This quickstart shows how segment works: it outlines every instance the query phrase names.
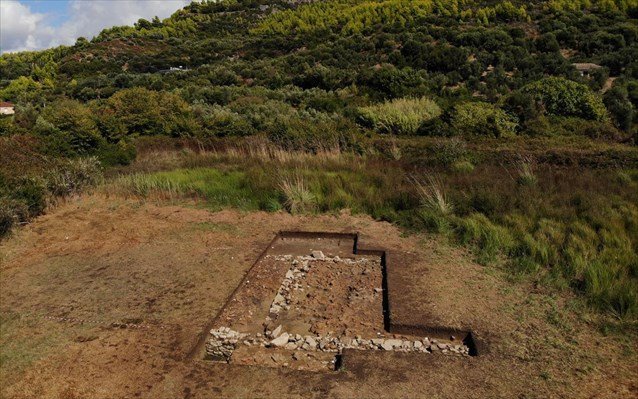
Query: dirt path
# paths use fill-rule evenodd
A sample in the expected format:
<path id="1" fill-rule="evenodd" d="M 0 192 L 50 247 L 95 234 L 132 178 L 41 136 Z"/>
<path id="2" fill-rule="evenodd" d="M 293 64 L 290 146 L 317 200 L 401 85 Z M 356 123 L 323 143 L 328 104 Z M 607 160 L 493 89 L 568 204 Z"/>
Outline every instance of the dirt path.
<path id="1" fill-rule="evenodd" d="M 315 217 L 294 217 L 284 213 L 210 212 L 190 206 L 161 206 L 115 198 L 88 196 L 65 203 L 0 244 L 0 329 L 2 398 L 72 398 L 289 397 L 637 397 L 636 344 L 601 335 L 560 298 L 553 298 L 523 283 L 507 282 L 497 270 L 473 264 L 470 256 L 443 243 L 419 236 L 403 237 L 396 227 L 347 214 Z M 201 333 L 278 230 L 286 229 L 360 231 L 366 243 L 395 248 L 415 259 L 407 269 L 395 271 L 404 288 L 405 320 L 429 318 L 437 323 L 471 325 L 488 335 L 489 353 L 475 358 L 433 357 L 419 363 L 402 353 L 362 353 L 352 358 L 338 374 L 218 364 L 186 358 Z"/>

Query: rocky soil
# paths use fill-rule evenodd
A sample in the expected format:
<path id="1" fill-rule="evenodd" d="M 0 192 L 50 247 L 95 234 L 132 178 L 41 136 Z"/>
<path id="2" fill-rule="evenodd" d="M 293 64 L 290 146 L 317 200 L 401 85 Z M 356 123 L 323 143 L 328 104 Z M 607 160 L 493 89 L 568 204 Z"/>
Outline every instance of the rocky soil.
<path id="1" fill-rule="evenodd" d="M 380 259 L 327 257 L 320 251 L 313 251 L 311 256 L 296 256 L 288 255 L 266 256 L 278 262 L 287 262 L 289 266 L 265 318 L 263 332 L 239 332 L 227 326 L 212 328 L 206 348 L 207 355 L 212 359 L 230 361 L 234 351 L 241 346 L 291 351 L 290 359 L 284 357 L 283 361 L 274 363 L 288 365 L 298 357 L 298 351 L 334 353 L 339 354 L 345 349 L 406 352 L 429 354 L 438 353 L 469 356 L 469 348 L 460 341 L 445 342 L 427 337 L 390 336 L 383 330 L 382 283 Z M 307 327 L 307 331 L 300 331 L 300 326 Z M 335 362 L 323 362 L 330 366 Z"/>

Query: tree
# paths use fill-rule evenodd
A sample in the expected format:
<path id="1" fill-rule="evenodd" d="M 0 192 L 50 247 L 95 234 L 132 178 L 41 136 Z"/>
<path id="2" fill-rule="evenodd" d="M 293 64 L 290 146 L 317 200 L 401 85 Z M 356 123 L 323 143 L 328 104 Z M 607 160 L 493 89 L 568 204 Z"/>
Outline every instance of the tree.
<path id="1" fill-rule="evenodd" d="M 521 90 L 521 92 L 532 96 L 536 101 L 540 103 L 546 112 L 550 114 L 564 116 L 573 116 L 591 120 L 602 121 L 607 118 L 607 113 L 602 99 L 587 86 L 564 78 L 556 77 L 548 77 L 524 86 Z"/>
<path id="2" fill-rule="evenodd" d="M 627 131 L 631 129 L 634 116 L 634 108 L 628 97 L 628 93 L 626 88 L 621 86 L 615 86 L 604 95 L 604 101 L 605 105 L 609 111 L 616 126 L 620 129 Z"/>
<path id="3" fill-rule="evenodd" d="M 513 118 L 504 111 L 491 104 L 482 102 L 468 102 L 456 106 L 454 109 L 451 122 L 452 128 L 459 134 L 471 136 L 481 136 L 504 137 L 515 135 L 517 125 Z"/>
<path id="4" fill-rule="evenodd" d="M 45 135 L 55 135 L 60 137 L 69 144 L 72 150 L 79 154 L 87 154 L 92 152 L 104 141 L 99 132 L 92 113 L 89 108 L 76 100 L 66 99 L 61 99 L 46 108 L 36 123 L 36 130 Z"/>
<path id="5" fill-rule="evenodd" d="M 398 69 L 392 65 L 385 65 L 379 68 L 364 70 L 359 77 L 359 83 L 372 89 L 374 92 L 379 93 L 381 98 L 388 99 L 407 96 L 416 92 L 425 83 L 425 79 L 418 73 L 411 68 Z"/>
<path id="6" fill-rule="evenodd" d="M 106 106 L 101 110 L 100 121 L 100 126 L 110 141 L 115 142 L 127 136 L 150 135 L 159 135 L 163 134 L 175 136 L 192 133 L 186 120 L 190 112 L 190 106 L 178 95 L 165 92 L 159 92 L 137 87 L 130 89 L 121 90 L 108 99 Z"/>
<path id="7" fill-rule="evenodd" d="M 18 101 L 23 99 L 27 101 L 36 97 L 41 85 L 34 81 L 31 77 L 21 76 L 16 79 L 11 81 L 8 86 L 1 90 L 0 91 L 0 98 L 5 100 Z"/>

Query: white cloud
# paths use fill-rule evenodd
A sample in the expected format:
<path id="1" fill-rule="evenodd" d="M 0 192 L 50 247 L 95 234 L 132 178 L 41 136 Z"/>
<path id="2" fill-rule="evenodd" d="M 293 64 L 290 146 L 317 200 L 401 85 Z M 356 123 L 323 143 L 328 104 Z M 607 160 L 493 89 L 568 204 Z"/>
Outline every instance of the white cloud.
<path id="1" fill-rule="evenodd" d="M 53 26 L 47 22 L 47 14 L 33 13 L 29 7 L 22 4 L 15 0 L 0 0 L 0 51 L 9 52 L 47 48 L 63 44 L 72 45 L 79 36 L 91 38 L 103 29 L 116 25 L 130 25 L 142 18 L 151 19 L 154 15 L 165 19 L 178 9 L 190 3 L 190 0 L 71 0 L 69 4 L 69 15 L 67 20 L 59 26 Z"/>
<path id="2" fill-rule="evenodd" d="M 42 47 L 42 40 L 48 41 L 53 33 L 52 28 L 46 25 L 45 20 L 45 14 L 32 13 L 29 8 L 21 4 L 16 0 L 0 0 L 0 49 L 3 51 L 9 51 L 32 50 Z"/>

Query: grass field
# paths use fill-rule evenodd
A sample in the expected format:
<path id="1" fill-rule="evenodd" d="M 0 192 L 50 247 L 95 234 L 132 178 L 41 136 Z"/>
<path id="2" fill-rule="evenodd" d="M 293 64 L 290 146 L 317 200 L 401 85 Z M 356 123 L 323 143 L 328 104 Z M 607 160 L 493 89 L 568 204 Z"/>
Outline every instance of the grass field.
<path id="1" fill-rule="evenodd" d="M 143 158 L 131 166 L 132 173 L 114 179 L 104 187 L 105 192 L 161 201 L 195 199 L 210 209 L 217 210 L 228 206 L 243 210 L 277 211 L 283 209 L 296 213 L 335 213 L 345 209 L 397 224 L 409 231 L 425 231 L 439 233 L 473 249 L 477 260 L 482 264 L 499 263 L 512 275 L 527 275 L 544 285 L 562 290 L 569 289 L 583 296 L 591 306 L 632 329 L 638 313 L 638 256 L 635 249 L 638 244 L 638 172 L 633 169 L 586 169 L 579 167 L 557 167 L 537 163 L 533 157 L 513 157 L 511 164 L 491 165 L 485 162 L 471 168 L 459 166 L 460 162 L 470 163 L 459 156 L 451 156 L 450 166 L 419 168 L 397 161 L 335 153 L 298 157 L 276 153 L 247 154 L 239 152 L 186 153 L 153 154 Z"/>

